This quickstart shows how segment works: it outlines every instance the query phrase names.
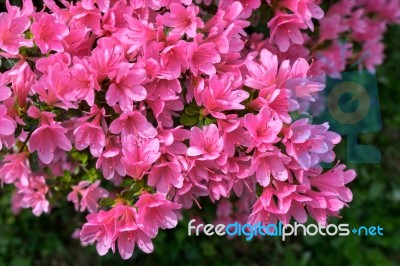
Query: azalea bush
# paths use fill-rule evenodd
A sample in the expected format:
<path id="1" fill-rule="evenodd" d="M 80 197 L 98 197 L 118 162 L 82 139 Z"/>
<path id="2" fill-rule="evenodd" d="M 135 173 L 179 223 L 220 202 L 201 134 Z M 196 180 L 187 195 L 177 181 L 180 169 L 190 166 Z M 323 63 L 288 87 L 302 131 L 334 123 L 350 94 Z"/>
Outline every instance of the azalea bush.
<path id="1" fill-rule="evenodd" d="M 30 0 L 25 0 L 20 7 L 6 3 L 6 11 L 0 14 L 0 51 L 2 72 L 0 76 L 0 180 L 5 186 L 14 188 L 10 206 L 14 214 L 30 207 L 34 216 L 49 215 L 67 201 L 79 212 L 90 213 L 77 226 L 73 237 L 79 238 L 83 246 L 95 243 L 98 254 L 118 251 L 123 259 L 131 258 L 136 246 L 147 254 L 153 251 L 153 240 L 161 230 L 175 228 L 187 209 L 203 208 L 204 199 L 217 206 L 216 223 L 288 223 L 294 220 L 302 224 L 312 220 L 327 226 L 330 217 L 339 217 L 340 210 L 352 201 L 352 193 L 347 186 L 357 174 L 335 159 L 334 148 L 342 138 L 329 128 L 329 124 L 312 124 L 312 115 L 323 108 L 320 94 L 328 77 L 338 78 L 351 64 L 374 73 L 376 66 L 382 63 L 384 46 L 382 40 L 387 24 L 400 22 L 399 0 L 344 0 L 331 3 L 309 0 L 242 1 L 180 0 L 83 1 L 75 2 L 44 0 L 44 5 L 34 6 Z"/>

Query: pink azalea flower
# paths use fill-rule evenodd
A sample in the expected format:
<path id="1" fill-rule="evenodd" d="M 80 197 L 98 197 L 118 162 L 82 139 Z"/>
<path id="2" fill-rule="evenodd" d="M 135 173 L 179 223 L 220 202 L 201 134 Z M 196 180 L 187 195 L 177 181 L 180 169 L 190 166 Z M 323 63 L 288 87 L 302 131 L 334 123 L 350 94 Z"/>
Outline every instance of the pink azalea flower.
<path id="1" fill-rule="evenodd" d="M 260 222 L 263 224 L 277 223 L 278 219 L 283 223 L 286 224 L 290 222 L 291 217 L 295 218 L 298 223 L 305 223 L 307 220 L 307 215 L 303 205 L 303 203 L 309 202 L 312 200 L 308 197 L 300 194 L 297 190 L 302 191 L 300 186 L 288 184 L 284 182 L 274 181 L 274 186 L 268 186 L 264 188 L 263 192 L 252 208 L 252 212 L 249 217 L 249 223 L 254 224 Z M 276 201 L 273 199 L 274 195 L 277 199 Z"/>
<path id="2" fill-rule="evenodd" d="M 113 81 L 106 93 L 106 97 L 107 103 L 111 106 L 115 106 L 117 102 L 123 110 L 133 110 L 133 101 L 141 101 L 145 99 L 147 95 L 145 88 L 141 85 L 146 78 L 146 72 L 144 69 L 136 68 L 130 68 L 126 65 L 122 64 L 117 74 L 111 77 Z"/>
<path id="3" fill-rule="evenodd" d="M 81 125 L 76 128 L 73 133 L 75 138 L 74 144 L 76 149 L 80 151 L 90 146 L 90 152 L 94 157 L 98 157 L 102 152 L 105 145 L 105 134 L 103 129 L 101 125 L 101 121 L 105 115 L 105 111 L 103 107 L 100 111 L 96 105 L 91 107 L 91 111 L 89 115 L 80 119 L 82 121 L 86 121 L 91 120 L 91 122 L 85 122 Z"/>
<path id="4" fill-rule="evenodd" d="M 258 145 L 265 144 L 271 144 L 275 143 L 279 140 L 278 135 L 282 128 L 283 123 L 278 118 L 272 117 L 268 108 L 262 108 L 258 114 L 256 115 L 250 113 L 245 116 L 243 121 L 245 127 L 249 132 L 252 138 L 253 142 L 253 146 L 259 149 L 264 149 L 264 145 L 260 146 Z"/>
<path id="5" fill-rule="evenodd" d="M 7 109 L 4 105 L 0 105 L 0 150 L 2 149 L 3 145 L 1 139 L 5 136 L 9 136 L 13 134 L 16 128 L 16 124 L 15 121 L 10 118 L 7 114 Z"/>
<path id="6" fill-rule="evenodd" d="M 160 156 L 159 150 L 160 146 L 158 139 L 141 139 L 134 136 L 130 135 L 124 145 L 122 163 L 126 170 L 127 174 L 136 179 L 141 179 L 146 171 L 150 169 L 152 165 Z"/>
<path id="7" fill-rule="evenodd" d="M 208 178 L 208 184 L 207 182 L 209 194 L 210 199 L 213 203 L 221 199 L 221 197 L 225 197 L 225 198 L 229 197 L 229 193 L 231 189 L 231 185 L 232 177 L 226 175 L 222 173 L 210 172 Z"/>
<path id="8" fill-rule="evenodd" d="M 50 106 L 55 106 L 66 109 L 74 106 L 71 102 L 65 98 L 68 91 L 74 88 L 70 87 L 71 76 L 69 70 L 65 69 L 63 65 L 59 63 L 55 63 L 53 66 L 48 68 L 48 75 L 42 75 L 39 81 L 34 84 L 32 88 L 33 91 L 38 94 L 40 100 L 44 102 Z"/>
<path id="9" fill-rule="evenodd" d="M 255 99 L 250 103 L 250 107 L 256 109 L 254 110 L 259 110 L 264 107 L 269 109 L 272 115 L 278 117 L 282 122 L 287 123 L 291 123 L 291 118 L 289 112 L 299 108 L 297 101 L 291 98 L 293 94 L 289 90 L 285 89 L 276 89 L 270 90 L 266 88 L 260 91 L 259 97 Z M 299 88 L 302 89 L 302 87 Z"/>
<path id="10" fill-rule="evenodd" d="M 250 17 L 253 11 L 254 10 L 258 9 L 261 5 L 261 0 L 239 0 L 243 7 L 243 13 L 242 11 L 241 16 L 242 18 L 246 18 Z"/>
<path id="11" fill-rule="evenodd" d="M 202 102 L 205 108 L 206 112 L 204 112 L 204 115 L 211 114 L 213 117 L 221 119 L 225 118 L 225 115 L 221 112 L 231 110 L 242 110 L 246 107 L 240 103 L 249 97 L 249 93 L 243 90 L 234 87 L 234 77 L 231 73 L 220 76 L 222 77 L 220 79 L 216 74 L 210 78 L 209 84 L 201 93 Z"/>
<path id="12" fill-rule="evenodd" d="M 164 162 L 153 166 L 148 176 L 148 185 L 155 187 L 159 193 L 167 194 L 171 187 L 181 188 L 183 185 L 183 181 L 184 179 L 181 173 L 181 168 L 179 164 L 172 162 Z"/>
<path id="13" fill-rule="evenodd" d="M 286 165 L 290 161 L 290 157 L 283 154 L 275 148 L 273 151 L 261 152 L 257 150 L 255 151 L 251 165 L 250 171 L 249 175 L 250 174 L 256 173 L 256 178 L 259 184 L 264 187 L 268 186 L 272 177 L 280 181 L 286 181 L 288 178 L 288 170 Z"/>
<path id="14" fill-rule="evenodd" d="M 290 0 L 283 0 L 285 1 L 280 1 L 280 5 L 289 9 L 296 14 L 300 15 L 309 28 L 313 31 L 314 30 L 314 26 L 311 20 L 312 18 L 319 19 L 323 18 L 324 14 L 324 13 L 320 6 L 313 0 L 300 0 L 296 1 Z"/>
<path id="15" fill-rule="evenodd" d="M 248 147 L 251 145 L 251 137 L 248 131 L 246 131 L 242 123 L 238 120 L 237 115 L 227 115 L 226 120 L 218 120 L 218 126 L 222 132 L 222 136 L 224 140 L 224 149 L 229 157 L 233 157 L 235 153 L 237 146 L 241 146 Z"/>
<path id="16" fill-rule="evenodd" d="M 135 205 L 138 209 L 138 218 L 137 222 L 143 225 L 146 232 L 149 236 L 154 237 L 158 232 L 158 228 L 167 229 L 176 227 L 178 220 L 177 210 L 181 208 L 181 204 L 174 203 L 165 198 L 164 194 L 155 194 L 143 193 L 139 198 Z"/>
<path id="17" fill-rule="evenodd" d="M 174 3 L 170 5 L 170 12 L 165 13 L 163 16 L 163 22 L 165 26 L 172 27 L 173 29 L 170 34 L 178 34 L 182 35 L 186 33 L 188 37 L 193 38 L 197 35 L 196 29 L 201 29 L 204 25 L 201 19 L 195 16 L 199 13 L 199 6 L 190 5 L 185 8 L 184 6 L 179 4 Z"/>
<path id="18" fill-rule="evenodd" d="M 138 216 L 135 208 L 129 207 L 125 207 L 125 210 L 122 214 L 120 221 L 119 232 L 117 236 L 118 238 L 118 249 L 120 254 L 123 259 L 128 259 L 132 256 L 136 243 L 143 252 L 147 253 L 151 253 L 153 250 L 153 245 L 151 241 L 151 237 L 144 229 L 142 225 L 137 225 Z"/>
<path id="19" fill-rule="evenodd" d="M 63 52 L 64 48 L 62 42 L 63 38 L 67 36 L 69 33 L 68 27 L 64 24 L 57 21 L 56 17 L 45 13 L 36 13 L 34 17 L 34 22 L 31 27 L 31 31 L 34 36 L 34 41 L 37 45 L 43 54 L 44 54 L 52 50 L 59 52 Z"/>
<path id="20" fill-rule="evenodd" d="M 10 96 L 11 98 L 12 93 L 9 87 L 2 85 L 0 87 L 0 101 L 4 101 L 8 99 Z M 0 81 L 1 79 L 1 73 L 0 75 Z"/>
<path id="21" fill-rule="evenodd" d="M 354 170 L 350 170 L 344 171 L 346 166 L 342 164 L 338 164 L 333 168 L 322 174 L 321 175 L 309 178 L 310 184 L 314 187 L 318 188 L 319 191 L 324 192 L 331 193 L 337 195 L 339 200 L 344 202 L 348 202 L 352 201 L 352 193 L 350 189 L 344 186 L 354 180 L 356 174 Z"/>
<path id="22" fill-rule="evenodd" d="M 170 80 L 166 79 L 157 79 L 159 78 L 155 79 L 151 83 L 147 84 L 146 88 L 148 93 L 148 96 L 146 100 L 151 100 L 156 101 L 161 100 L 162 102 L 176 100 L 180 98 L 177 94 L 182 92 L 182 87 L 178 79 L 174 79 Z M 179 75 L 181 74 L 179 71 Z"/>
<path id="23" fill-rule="evenodd" d="M 122 46 L 115 40 L 111 38 L 103 38 L 98 41 L 98 46 L 94 49 L 93 49 L 91 57 L 89 59 L 90 66 L 97 72 L 97 77 L 99 82 L 103 81 L 111 72 L 118 70 L 118 65 L 123 61 L 124 57 L 124 50 Z"/>
<path id="24" fill-rule="evenodd" d="M 182 188 L 178 189 L 176 194 L 175 195 L 174 200 L 179 203 L 182 204 L 183 208 L 188 209 L 192 208 L 193 202 L 196 202 L 198 206 L 199 205 L 195 197 L 206 196 L 209 194 L 208 189 L 204 184 L 196 183 L 191 182 L 189 179 L 185 179 Z"/>
<path id="25" fill-rule="evenodd" d="M 380 65 L 383 63 L 384 57 L 384 50 L 385 48 L 383 43 L 379 42 L 368 42 L 364 44 L 361 52 L 360 59 L 363 60 L 362 63 L 370 73 L 374 74 L 376 70 L 376 66 Z"/>
<path id="26" fill-rule="evenodd" d="M 12 90 L 15 98 L 18 104 L 18 106 L 22 108 L 26 106 L 28 95 L 35 80 L 36 76 L 32 71 L 28 63 L 22 60 L 14 66 L 10 71 L 6 72 L 6 75 L 11 78 Z"/>
<path id="27" fill-rule="evenodd" d="M 290 71 L 289 78 L 286 82 L 286 87 L 292 91 L 292 97 L 294 101 L 302 100 L 304 101 L 313 102 L 318 95 L 318 93 L 324 89 L 325 85 L 321 83 L 310 81 L 307 75 L 309 71 L 310 67 L 307 61 L 301 58 L 294 62 Z"/>
<path id="28" fill-rule="evenodd" d="M 286 147 L 287 154 L 294 157 L 303 169 L 307 170 L 322 161 L 328 163 L 332 162 L 335 158 L 335 154 L 332 150 L 335 144 L 339 143 L 341 139 L 340 135 L 331 131 L 327 131 L 329 127 L 327 123 L 320 125 L 312 125 L 308 124 L 308 119 L 302 119 L 295 121 L 285 133 L 285 137 L 283 141 Z"/>
<path id="29" fill-rule="evenodd" d="M 192 157 L 196 156 L 200 156 L 199 160 L 214 160 L 218 158 L 221 154 L 223 150 L 223 138 L 219 134 L 217 126 L 213 124 L 203 127 L 203 130 L 197 127 L 192 127 L 191 132 L 190 142 L 190 146 L 187 151 L 187 155 Z"/>
<path id="30" fill-rule="evenodd" d="M 21 185 L 26 186 L 30 185 L 28 179 L 31 173 L 28 158 L 28 154 L 24 152 L 17 154 L 12 154 L 5 156 L 3 160 L 3 164 L 0 169 L 0 180 L 6 184 L 12 184 L 10 183 L 20 182 Z"/>
<path id="31" fill-rule="evenodd" d="M 95 94 L 95 90 L 98 91 L 101 89 L 97 81 L 97 74 L 91 67 L 89 63 L 86 59 L 80 60 L 74 57 L 73 64 L 71 71 L 71 83 L 70 85 L 73 90 L 71 90 L 66 94 L 66 98 L 73 100 L 79 100 L 84 99 L 90 106 L 94 106 Z"/>
<path id="32" fill-rule="evenodd" d="M 299 45 L 303 44 L 303 37 L 301 33 L 300 29 L 306 29 L 307 27 L 301 18 L 294 14 L 287 14 L 279 12 L 276 12 L 275 17 L 268 22 L 268 26 L 271 30 L 271 43 L 276 44 L 281 52 L 285 52 L 289 50 L 290 43 L 299 44 Z"/>
<path id="33" fill-rule="evenodd" d="M 20 17 L 14 18 L 9 14 L 2 12 L 0 15 L 0 49 L 10 54 L 15 55 L 19 54 L 19 48 L 23 46 L 32 47 L 33 45 L 32 41 L 24 38 L 23 33 L 30 27 L 30 22 L 29 18 L 24 16 Z"/>
<path id="34" fill-rule="evenodd" d="M 137 244 L 141 250 L 147 253 L 152 252 L 153 248 L 150 237 L 144 230 L 142 225 L 137 223 L 137 212 L 135 208 L 118 204 L 110 210 L 106 212 L 102 211 L 98 213 L 89 214 L 86 218 L 88 222 L 84 224 L 80 233 L 80 238 L 82 242 L 87 243 L 97 242 L 96 247 L 97 251 L 101 256 L 106 254 L 111 247 L 114 252 L 115 248 L 115 242 L 118 241 L 118 249 L 120 254 L 123 259 L 128 259 L 132 256 L 135 245 Z"/>
<path id="35" fill-rule="evenodd" d="M 269 51 L 264 48 L 260 53 L 260 64 L 255 62 L 251 60 L 246 61 L 246 66 L 248 70 L 249 74 L 244 81 L 244 84 L 249 87 L 255 89 L 272 88 L 276 88 L 276 76 L 278 72 L 279 65 L 277 56 L 273 54 Z"/>
<path id="36" fill-rule="evenodd" d="M 106 254 L 111 247 L 115 250 L 115 238 L 117 231 L 117 222 L 116 220 L 120 214 L 116 212 L 120 210 L 120 205 L 118 205 L 107 212 L 100 210 L 99 213 L 93 213 L 86 216 L 87 222 L 83 226 L 80 232 L 80 238 L 83 243 L 92 243 L 97 242 L 96 247 L 98 254 L 102 256 Z"/>
<path id="37" fill-rule="evenodd" d="M 78 168 L 93 171 L 69 153 L 73 146 L 86 156 L 95 157 L 97 173 L 118 187 L 107 211 L 99 210 L 98 201 L 110 194 L 100 186 L 101 180 L 91 181 L 84 177 L 77 178 L 67 197 L 77 211 L 88 211 L 87 221 L 78 233 L 83 245 L 94 244 L 100 256 L 117 249 L 123 259 L 131 258 L 136 247 L 147 253 L 154 251 L 152 240 L 160 229 L 174 228 L 180 218 L 180 210 L 209 201 L 218 205 L 216 213 L 218 223 L 229 223 L 235 220 L 245 223 L 289 223 L 293 217 L 299 223 L 306 223 L 309 216 L 324 225 L 352 200 L 353 195 L 347 184 L 355 178 L 355 172 L 338 163 L 330 171 L 323 170 L 322 163 L 335 161 L 333 148 L 341 140 L 339 135 L 329 131 L 329 124 L 313 125 L 308 119 L 292 120 L 290 112 L 309 113 L 317 101 L 327 75 L 338 78 L 351 62 L 372 72 L 382 62 L 384 49 L 382 39 L 388 24 L 400 22 L 399 0 L 342 0 L 335 4 L 324 3 L 325 17 L 320 0 L 266 0 L 270 14 L 263 14 L 262 0 L 102 0 L 62 1 L 44 0 L 46 9 L 35 10 L 32 0 L 23 0 L 23 9 L 12 5 L 6 0 L 7 11 L 0 14 L 0 56 L 8 60 L 1 68 L 10 69 L 0 74 L 0 184 L 14 184 L 17 191 L 12 197 L 12 210 L 17 212 L 24 208 L 32 208 L 35 216 L 50 211 L 46 181 L 68 172 L 77 173 Z M 269 34 L 249 34 L 251 23 L 255 28 L 260 16 L 267 15 Z M 181 124 L 179 118 L 185 115 L 203 117 L 198 126 L 188 127 Z M 135 188 L 120 188 L 125 177 L 138 184 L 139 192 L 130 200 L 126 194 Z M 317 30 L 314 34 L 314 18 L 320 20 Z M 37 153 L 40 159 L 38 164 L 33 162 Z M 340 42 L 339 37 L 348 39 L 347 43 Z"/>
<path id="38" fill-rule="evenodd" d="M 324 41 L 328 40 L 332 40 L 336 39 L 339 35 L 340 34 L 344 32 L 348 29 L 348 27 L 344 25 L 344 22 L 342 17 L 338 14 L 333 14 L 335 15 L 328 16 L 320 20 L 320 36 L 318 42 L 321 43 Z"/>
<path id="39" fill-rule="evenodd" d="M 32 211 L 35 216 L 40 216 L 43 212 L 48 214 L 49 210 L 49 203 L 46 198 L 46 194 L 48 193 L 48 188 L 45 181 L 45 177 L 41 175 L 33 175 L 35 176 L 30 176 L 29 180 L 28 185 L 24 185 L 20 182 L 16 182 L 15 184 L 17 191 L 13 199 L 13 206 L 16 211 L 20 208 L 32 208 Z"/>
<path id="40" fill-rule="evenodd" d="M 104 189 L 99 187 L 100 181 L 98 180 L 92 184 L 88 181 L 82 181 L 77 185 L 72 187 L 72 191 L 68 195 L 67 199 L 75 204 L 75 210 L 83 212 L 87 209 L 91 213 L 97 212 L 99 206 L 98 203 L 99 199 L 107 197 L 109 193 Z M 79 201 L 79 196 L 81 198 Z"/>
<path id="41" fill-rule="evenodd" d="M 101 14 L 99 10 L 95 7 L 91 7 L 83 4 L 82 2 L 78 2 L 75 6 L 73 5 L 70 6 L 70 15 L 72 15 L 72 19 L 70 23 L 74 24 L 79 28 L 85 28 L 83 27 L 90 28 L 93 32 L 93 33 L 97 34 L 101 32 L 100 24 L 101 20 Z"/>
<path id="42" fill-rule="evenodd" d="M 196 76 L 197 76 L 199 72 L 203 73 L 207 75 L 212 75 L 216 73 L 216 70 L 214 64 L 221 62 L 221 58 L 216 49 L 215 44 L 211 43 L 203 43 L 199 45 L 195 42 L 193 42 L 188 44 L 187 50 L 187 54 L 189 62 L 190 71 Z"/>
<path id="43" fill-rule="evenodd" d="M 324 75 L 328 75 L 333 78 L 341 78 L 341 72 L 345 71 L 346 65 L 346 61 L 351 55 L 350 48 L 351 50 L 352 43 L 343 44 L 339 42 L 336 42 L 326 49 L 321 52 L 318 52 L 316 56 L 316 62 L 312 65 L 316 68 L 321 68 L 324 74 Z"/>
<path id="44" fill-rule="evenodd" d="M 131 53 L 136 51 L 151 41 L 156 40 L 157 37 L 156 32 L 152 26 L 148 24 L 146 20 L 140 20 L 128 15 L 123 15 L 128 24 L 128 29 L 123 29 L 117 32 L 116 36 L 121 42 L 126 44 L 127 53 Z"/>
<path id="45" fill-rule="evenodd" d="M 110 6 L 110 0 L 82 0 L 81 2 L 83 7 L 88 10 L 93 9 L 95 8 L 94 4 L 96 4 L 101 12 L 105 12 Z"/>
<path id="46" fill-rule="evenodd" d="M 122 177 L 126 175 L 126 171 L 121 162 L 122 156 L 122 148 L 120 144 L 119 138 L 115 137 L 107 138 L 104 151 L 99 157 L 96 163 L 96 169 L 102 169 L 103 176 L 108 180 L 113 178 L 118 175 Z"/>
<path id="47" fill-rule="evenodd" d="M 37 151 L 39 158 L 42 162 L 46 164 L 50 164 L 54 157 L 55 150 L 59 148 L 66 151 L 70 151 L 72 147 L 71 143 L 65 135 L 67 131 L 64 127 L 61 126 L 59 122 L 55 122 L 54 119 L 55 115 L 48 112 L 40 112 L 37 108 L 32 106 L 28 111 L 28 116 L 39 119 L 39 123 L 38 127 L 32 134 L 28 145 L 30 153 L 31 152 Z"/>
<path id="48" fill-rule="evenodd" d="M 189 68 L 188 60 L 186 55 L 188 43 L 182 40 L 180 40 L 175 43 L 164 48 L 160 55 L 160 65 L 162 68 L 159 73 L 159 75 L 170 80 L 178 79 L 182 72 L 183 72 Z M 177 37 L 169 35 L 167 39 L 176 39 Z"/>
<path id="49" fill-rule="evenodd" d="M 122 143 L 127 143 L 128 136 L 132 135 L 136 136 L 136 135 L 142 138 L 154 138 L 157 134 L 156 130 L 151 123 L 147 121 L 146 117 L 141 114 L 140 112 L 136 111 L 127 111 L 123 112 L 121 116 L 113 121 L 110 125 L 109 129 L 111 133 L 116 134 L 121 134 Z"/>

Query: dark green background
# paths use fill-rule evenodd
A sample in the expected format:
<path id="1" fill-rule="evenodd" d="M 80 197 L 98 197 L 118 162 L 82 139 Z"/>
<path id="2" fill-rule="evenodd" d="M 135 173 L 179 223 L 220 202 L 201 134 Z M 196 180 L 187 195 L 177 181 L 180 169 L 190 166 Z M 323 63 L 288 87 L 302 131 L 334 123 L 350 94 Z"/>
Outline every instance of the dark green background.
<path id="1" fill-rule="evenodd" d="M 400 130 L 400 116 L 399 110 L 400 96 L 399 74 L 400 68 L 400 27 L 390 27 L 385 39 L 387 46 L 385 64 L 378 68 L 377 74 L 383 129 L 377 133 L 368 133 L 361 136 L 362 143 L 372 145 L 380 149 L 382 156 L 381 164 L 348 164 L 356 170 L 359 176 L 350 186 L 354 194 L 354 201 L 341 214 L 343 218 L 332 222 L 348 223 L 353 226 L 366 226 L 379 225 L 384 228 L 384 236 L 366 237 L 353 236 L 343 237 L 290 237 L 285 243 L 277 238 L 256 239 L 250 242 L 240 238 L 229 240 L 223 237 L 187 237 L 187 217 L 175 230 L 161 231 L 154 241 L 155 251 L 149 255 L 141 253 L 137 248 L 134 256 L 129 261 L 123 261 L 118 254 L 108 254 L 103 257 L 98 256 L 94 247 L 81 247 L 79 241 L 70 238 L 74 229 L 82 224 L 85 215 L 78 216 L 74 211 L 71 203 L 62 203 L 52 211 L 51 215 L 44 215 L 38 218 L 32 216 L 31 210 L 25 210 L 18 216 L 11 215 L 10 200 L 12 187 L 8 186 L 0 190 L 0 266 L 51 265 L 177 265 L 303 265 L 350 265 L 354 266 L 379 265 L 400 265 Z M 346 163 L 346 138 L 336 149 L 342 162 Z M 205 207 L 200 214 L 208 221 L 212 221 L 215 211 L 210 207 Z"/>

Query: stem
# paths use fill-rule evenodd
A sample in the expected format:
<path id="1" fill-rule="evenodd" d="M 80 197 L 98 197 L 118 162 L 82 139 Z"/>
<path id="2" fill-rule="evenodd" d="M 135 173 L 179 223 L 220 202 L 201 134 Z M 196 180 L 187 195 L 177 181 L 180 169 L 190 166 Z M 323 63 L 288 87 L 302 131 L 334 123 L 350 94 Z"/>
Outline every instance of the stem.
<path id="1" fill-rule="evenodd" d="M 24 149 L 26 146 L 26 145 L 30 138 L 33 132 L 32 130 L 31 133 L 30 131 L 26 139 L 21 147 L 18 152 L 19 153 L 21 153 Z"/>

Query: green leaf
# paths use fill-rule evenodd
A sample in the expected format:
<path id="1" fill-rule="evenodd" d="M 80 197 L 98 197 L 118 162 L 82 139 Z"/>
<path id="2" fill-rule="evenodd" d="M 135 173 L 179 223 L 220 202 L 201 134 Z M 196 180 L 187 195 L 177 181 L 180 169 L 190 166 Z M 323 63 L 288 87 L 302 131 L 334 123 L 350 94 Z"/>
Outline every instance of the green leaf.
<path id="1" fill-rule="evenodd" d="M 294 121 L 298 119 L 300 115 L 299 111 L 292 111 L 294 112 L 290 112 L 290 116 L 293 122 Z"/>
<path id="2" fill-rule="evenodd" d="M 142 186 L 139 184 L 136 183 L 131 187 L 130 191 L 133 191 L 135 193 L 139 191 L 140 191 L 143 186 Z"/>
<path id="3" fill-rule="evenodd" d="M 94 168 L 90 168 L 86 173 L 86 180 L 88 180 L 93 183 L 94 182 L 97 180 L 98 180 L 99 176 L 99 172 Z"/>
<path id="4" fill-rule="evenodd" d="M 186 126 L 193 126 L 197 123 L 198 119 L 198 117 L 194 116 L 190 116 L 185 113 L 180 117 L 180 120 L 181 124 L 185 125 Z"/>
<path id="5" fill-rule="evenodd" d="M 100 200 L 99 204 L 104 207 L 110 207 L 114 205 L 115 201 L 114 199 L 110 198 L 104 198 Z"/>
<path id="6" fill-rule="evenodd" d="M 63 180 L 64 183 L 68 183 L 72 181 L 72 177 L 69 171 L 64 171 Z"/>
<path id="7" fill-rule="evenodd" d="M 199 112 L 199 110 L 198 110 L 193 107 L 188 107 L 185 109 L 185 113 L 190 116 L 194 116 L 198 114 Z"/>
<path id="8" fill-rule="evenodd" d="M 129 187 L 133 185 L 134 184 L 134 180 L 130 178 L 131 179 L 124 179 L 121 184 L 122 187 Z"/>
<path id="9" fill-rule="evenodd" d="M 216 122 L 216 119 L 209 117 L 205 117 L 204 121 L 204 125 L 208 125 L 212 124 Z"/>
<path id="10" fill-rule="evenodd" d="M 86 166 L 88 159 L 88 155 L 86 153 L 74 150 L 74 151 L 71 152 L 71 157 L 75 160 L 80 162 L 85 166 Z"/>
<path id="11" fill-rule="evenodd" d="M 122 194 L 122 197 L 127 200 L 132 200 L 135 196 L 135 192 L 130 190 L 126 191 L 125 190 Z"/>

